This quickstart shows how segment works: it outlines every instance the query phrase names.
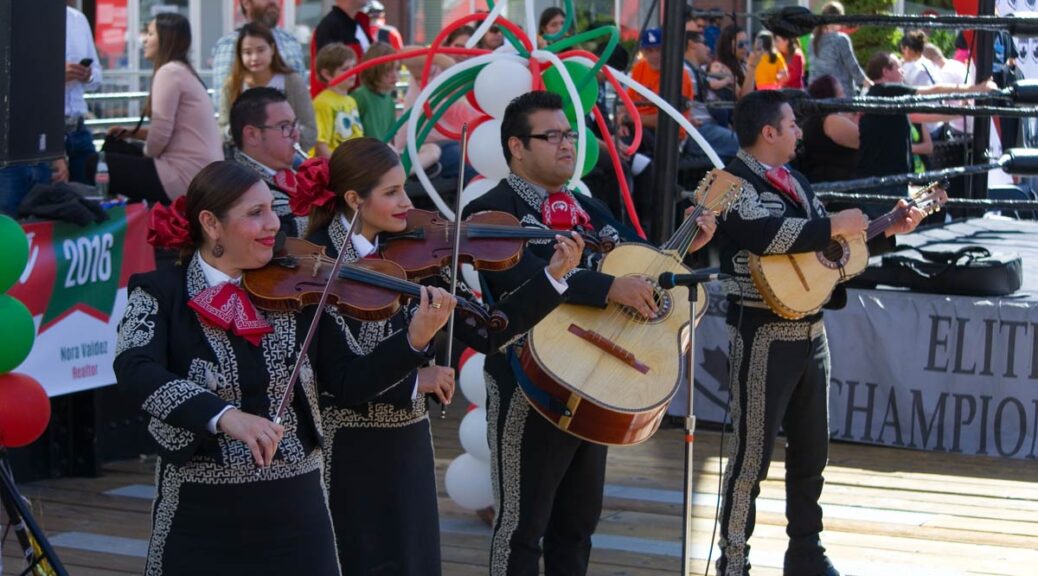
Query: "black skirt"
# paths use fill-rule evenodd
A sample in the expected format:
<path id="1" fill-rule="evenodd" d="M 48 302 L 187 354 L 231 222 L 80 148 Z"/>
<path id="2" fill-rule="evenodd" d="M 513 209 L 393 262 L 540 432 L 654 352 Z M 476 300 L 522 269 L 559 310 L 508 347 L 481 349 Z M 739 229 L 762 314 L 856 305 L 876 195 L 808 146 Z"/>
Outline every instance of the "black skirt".
<path id="1" fill-rule="evenodd" d="M 321 478 L 320 451 L 300 463 L 289 464 L 279 461 L 261 472 L 193 463 L 180 467 L 159 461 L 158 495 L 154 505 L 153 531 L 146 571 L 147 575 L 274 575 L 297 574 L 338 576 L 340 572 L 336 555 L 333 533 Z"/>
<path id="2" fill-rule="evenodd" d="M 438 509 L 433 449 L 429 421 L 427 416 L 416 422 L 398 427 L 341 427 L 334 435 L 330 466 L 329 503 L 333 519 L 343 575 L 372 576 L 428 576 L 441 574 Z"/>

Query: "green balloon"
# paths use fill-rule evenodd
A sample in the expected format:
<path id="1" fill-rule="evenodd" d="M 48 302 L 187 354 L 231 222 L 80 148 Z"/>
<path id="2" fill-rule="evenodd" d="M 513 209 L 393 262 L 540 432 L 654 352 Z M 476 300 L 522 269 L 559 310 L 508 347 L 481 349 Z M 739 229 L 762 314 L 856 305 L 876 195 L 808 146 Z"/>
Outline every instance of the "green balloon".
<path id="1" fill-rule="evenodd" d="M 585 154 L 584 163 L 580 175 L 585 176 L 594 168 L 598 161 L 600 153 L 600 147 L 594 133 L 589 126 L 585 126 L 584 136 L 581 140 L 580 145 L 585 147 Z"/>
<path id="2" fill-rule="evenodd" d="M 6 292 L 11 288 L 21 275 L 28 261 L 28 242 L 24 232 L 19 224 L 11 218 L 5 215 L 0 215 L 0 256 L 0 293 Z"/>
<path id="3" fill-rule="evenodd" d="M 592 78 L 586 82 L 582 81 L 590 73 L 590 68 L 574 61 L 568 60 L 563 62 L 578 92 L 585 114 L 591 113 L 591 108 L 597 101 L 599 89 L 596 79 Z M 571 101 L 569 92 L 566 87 L 561 74 L 557 67 L 552 66 L 543 73 L 542 77 L 546 90 L 560 95 L 563 100 L 564 111 L 571 124 L 576 125 L 575 109 Z"/>
<path id="4" fill-rule="evenodd" d="M 5 294 L 0 296 L 0 326 L 4 327 L 5 336 L 0 345 L 0 374 L 10 372 L 19 366 L 30 353 L 35 339 L 35 325 L 31 314 L 24 304 L 13 297 Z"/>

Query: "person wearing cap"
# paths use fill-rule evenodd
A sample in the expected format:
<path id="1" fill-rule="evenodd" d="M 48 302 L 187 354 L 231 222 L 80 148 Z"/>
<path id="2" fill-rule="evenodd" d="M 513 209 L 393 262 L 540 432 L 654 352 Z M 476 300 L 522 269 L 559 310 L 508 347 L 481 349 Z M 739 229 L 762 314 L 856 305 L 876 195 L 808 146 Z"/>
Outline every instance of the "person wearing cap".
<path id="1" fill-rule="evenodd" d="M 395 27 L 386 23 L 385 14 L 385 6 L 377 0 L 371 0 L 366 7 L 365 11 L 369 19 L 369 35 L 374 41 L 386 43 L 390 45 L 395 49 L 399 51 L 403 49 L 404 45 L 402 37 L 398 29 Z"/>
<path id="2" fill-rule="evenodd" d="M 659 95 L 661 73 L 663 34 L 661 28 L 648 28 L 640 36 L 640 55 L 631 72 L 631 78 Z M 629 88 L 628 92 L 635 104 L 644 128 L 654 132 L 657 126 L 658 118 L 658 108 L 640 94 Z M 687 103 L 692 101 L 694 95 L 691 80 L 687 71 L 682 69 L 682 86 L 681 91 L 683 102 L 677 107 L 686 117 L 690 118 L 689 109 Z M 686 135 L 681 131 L 681 139 Z"/>
<path id="3" fill-rule="evenodd" d="M 640 35 L 640 56 L 631 71 L 631 78 L 656 94 L 660 93 L 660 73 L 662 56 L 663 34 L 660 28 L 648 28 Z M 641 119 L 643 130 L 639 152 L 649 157 L 653 157 L 655 150 L 655 133 L 659 115 L 657 106 L 646 98 L 629 87 L 628 93 L 635 104 L 637 112 Z M 675 107 L 691 122 L 691 110 L 689 106 L 694 95 L 691 81 L 687 70 L 682 66 L 681 103 Z M 625 117 L 625 110 L 621 108 L 618 114 L 619 136 L 628 140 L 633 132 L 633 119 Z M 642 215 L 650 214 L 651 209 L 652 195 L 647 193 L 636 194 L 635 199 L 637 212 Z M 646 171 L 642 179 L 636 180 L 636 189 L 645 189 L 651 179 L 651 173 Z M 679 141 L 683 141 L 687 133 L 682 129 L 679 134 Z"/>

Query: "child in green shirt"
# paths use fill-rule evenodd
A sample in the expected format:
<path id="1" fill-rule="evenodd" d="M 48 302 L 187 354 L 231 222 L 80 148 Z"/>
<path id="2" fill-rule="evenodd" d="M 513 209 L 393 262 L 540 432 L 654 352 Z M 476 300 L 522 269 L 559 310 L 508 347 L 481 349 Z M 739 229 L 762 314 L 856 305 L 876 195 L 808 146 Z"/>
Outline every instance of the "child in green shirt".
<path id="1" fill-rule="evenodd" d="M 399 76 L 399 63 L 394 61 L 382 63 L 369 68 L 360 73 L 361 86 L 351 94 L 357 103 L 365 135 L 385 141 L 393 125 L 397 120 L 394 93 Z M 427 171 L 436 173 L 440 170 L 436 167 L 441 154 L 440 147 L 433 143 L 426 143 L 419 147 L 418 161 Z M 363 61 L 395 54 L 396 50 L 387 44 L 378 41 L 370 47 L 364 56 Z"/>
<path id="2" fill-rule="evenodd" d="M 363 136 L 365 132 L 362 123 L 357 102 L 347 93 L 355 85 L 356 77 L 352 78 L 323 90 L 313 101 L 317 127 L 317 142 L 310 156 L 330 157 L 334 149 L 344 141 Z M 322 81 L 327 83 L 347 71 L 356 64 L 356 56 L 353 50 L 341 43 L 332 43 L 323 47 L 317 54 L 315 66 Z"/>

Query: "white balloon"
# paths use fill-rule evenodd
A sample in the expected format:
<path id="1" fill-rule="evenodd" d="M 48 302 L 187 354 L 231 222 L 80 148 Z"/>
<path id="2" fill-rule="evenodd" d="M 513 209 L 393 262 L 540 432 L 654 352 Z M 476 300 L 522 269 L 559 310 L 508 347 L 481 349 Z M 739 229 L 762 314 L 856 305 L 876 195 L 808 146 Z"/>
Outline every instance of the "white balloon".
<path id="1" fill-rule="evenodd" d="M 487 437 L 487 414 L 485 408 L 478 407 L 466 413 L 459 427 L 459 436 L 462 447 L 468 453 L 485 462 L 490 462 L 490 450 Z"/>
<path id="2" fill-rule="evenodd" d="M 476 353 L 467 360 L 462 367 L 459 376 L 459 383 L 464 397 L 471 403 L 481 407 L 485 407 L 487 395 L 484 371 L 485 355 L 481 353 Z"/>
<path id="3" fill-rule="evenodd" d="M 489 462 L 480 460 L 471 454 L 466 453 L 457 457 L 449 466 L 445 475 L 445 487 L 448 494 L 459 506 L 472 510 L 482 509 L 494 505 Z"/>
<path id="4" fill-rule="evenodd" d="M 461 203 L 462 211 L 469 202 L 478 198 L 496 186 L 500 183 L 500 179 L 481 178 L 468 184 L 464 189 L 462 193 L 462 199 Z M 471 149 L 469 154 L 471 158 Z"/>
<path id="5" fill-rule="evenodd" d="M 470 137 L 468 148 L 468 160 L 477 171 L 487 179 L 492 180 L 499 180 L 508 176 L 509 168 L 505 160 L 500 140 L 501 126 L 501 120 L 493 119 L 484 122 L 477 126 Z"/>
<path id="6" fill-rule="evenodd" d="M 574 181 L 573 186 L 574 190 L 581 193 L 586 196 L 591 197 L 592 195 L 590 190 L 588 186 L 582 181 Z"/>
<path id="7" fill-rule="evenodd" d="M 480 71 L 475 80 L 473 89 L 475 98 L 481 109 L 492 117 L 499 119 L 503 117 L 507 105 L 515 98 L 530 91 L 532 83 L 532 75 L 527 67 L 515 61 L 502 60 L 490 63 Z"/>
<path id="8" fill-rule="evenodd" d="M 470 291 L 482 301 L 481 285 L 479 280 L 478 273 L 471 264 L 463 263 L 461 266 L 462 279 L 468 287 Z"/>

